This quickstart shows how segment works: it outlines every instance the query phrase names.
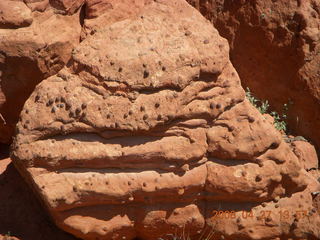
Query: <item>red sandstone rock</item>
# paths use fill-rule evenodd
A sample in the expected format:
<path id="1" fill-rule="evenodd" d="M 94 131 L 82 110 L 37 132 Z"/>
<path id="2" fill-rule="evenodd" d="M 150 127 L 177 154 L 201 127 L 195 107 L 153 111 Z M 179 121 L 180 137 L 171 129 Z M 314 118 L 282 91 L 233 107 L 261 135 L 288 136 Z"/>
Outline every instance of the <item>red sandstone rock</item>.
<path id="1" fill-rule="evenodd" d="M 230 58 L 240 76 L 243 85 L 250 88 L 259 98 L 268 100 L 274 109 L 281 112 L 283 104 L 291 102 L 289 109 L 289 124 L 290 130 L 311 140 L 319 149 L 320 145 L 320 110 L 319 106 L 320 101 L 319 67 L 320 57 L 319 53 L 320 47 L 319 41 L 320 31 L 320 2 L 316 0 L 301 1 L 271 0 L 243 1 L 223 0 L 187 0 L 193 5 L 197 7 L 207 18 L 211 20 L 222 36 L 228 39 L 230 46 Z"/>
<path id="2" fill-rule="evenodd" d="M 29 7 L 32 12 L 36 11 L 43 12 L 48 8 L 49 4 L 49 0 L 24 0 L 25 4 Z"/>
<path id="3" fill-rule="evenodd" d="M 59 13 L 72 15 L 73 14 L 84 4 L 85 0 L 51 0 L 50 3 L 53 8 L 57 9 Z"/>
<path id="4" fill-rule="evenodd" d="M 112 23 L 130 18 L 139 14 L 145 5 L 148 5 L 154 1 L 150 0 L 124 0 L 120 1 L 116 0 L 87 0 L 85 7 L 85 15 L 82 35 L 82 39 L 86 38 L 87 35 L 91 35 L 100 30 L 105 28 L 105 26 Z"/>
<path id="5" fill-rule="evenodd" d="M 30 25 L 32 23 L 33 19 L 31 14 L 31 10 L 22 2 L 16 1 L 2 0 L 0 3 L 0 28 L 13 28 L 26 27 Z"/>
<path id="6" fill-rule="evenodd" d="M 68 61 L 71 55 L 71 51 L 75 45 L 79 43 L 81 27 L 79 20 L 79 11 L 71 16 L 64 16 L 56 14 L 50 8 L 42 13 L 36 11 L 31 14 L 30 10 L 23 2 L 11 1 L 1 1 L 0 6 L 0 11 L 8 12 L 12 14 L 12 19 L 16 21 L 14 24 L 2 26 L 0 22 L 0 142 L 5 143 L 10 143 L 17 122 L 23 105 L 26 100 L 30 95 L 34 88 L 41 80 L 58 72 Z M 41 4 L 33 7 L 39 8 L 43 2 L 27 1 L 27 4 Z M 16 4 L 23 7 L 27 10 L 22 10 L 13 6 Z M 29 23 L 29 26 L 21 23 Z M 19 18 L 25 17 L 23 21 Z M 19 29 L 12 29 L 8 27 L 17 28 Z M 2 10 L 3 6 L 6 9 Z M 18 10 L 18 13 L 13 12 Z"/>
<path id="7" fill-rule="evenodd" d="M 307 142 L 303 141 L 295 141 L 292 143 L 293 149 L 293 151 L 297 157 L 298 157 L 301 162 L 303 167 L 307 170 L 312 169 L 317 169 L 318 167 L 318 159 L 316 151 L 314 147 L 314 146 Z"/>
<path id="8" fill-rule="evenodd" d="M 312 212 L 314 202 L 310 191 L 319 189 L 319 183 L 302 168 L 298 159 L 271 124 L 247 101 L 238 76 L 228 58 L 228 44 L 204 18 L 182 0 L 166 1 L 157 0 L 141 6 L 138 14 L 133 14 L 118 21 L 102 20 L 106 23 L 91 35 L 87 36 L 73 52 L 71 63 L 57 74 L 48 78 L 39 84 L 25 104 L 18 125 L 12 155 L 16 167 L 38 195 L 58 226 L 68 232 L 83 239 L 140 239 L 157 240 L 161 237 L 167 239 L 169 234 L 186 232 L 192 239 L 197 239 L 203 230 L 210 229 L 216 238 L 237 239 L 316 238 L 320 238 L 320 217 Z M 214 212 L 223 210 L 234 211 L 234 218 L 217 217 Z M 289 211 L 287 219 L 280 218 L 279 210 Z M 252 211 L 255 217 L 243 217 L 244 211 Z M 308 211 L 307 215 L 302 218 L 295 211 Z M 271 216 L 266 215 L 258 219 L 265 209 L 270 211 Z"/>
<path id="9" fill-rule="evenodd" d="M 6 170 L 7 166 L 11 163 L 10 159 L 3 159 L 5 160 L 1 160 L 0 163 L 0 174 L 1 174 Z"/>
<path id="10" fill-rule="evenodd" d="M 7 235 L 1 236 L 0 234 L 0 240 L 20 240 L 18 238 L 11 236 Z"/>

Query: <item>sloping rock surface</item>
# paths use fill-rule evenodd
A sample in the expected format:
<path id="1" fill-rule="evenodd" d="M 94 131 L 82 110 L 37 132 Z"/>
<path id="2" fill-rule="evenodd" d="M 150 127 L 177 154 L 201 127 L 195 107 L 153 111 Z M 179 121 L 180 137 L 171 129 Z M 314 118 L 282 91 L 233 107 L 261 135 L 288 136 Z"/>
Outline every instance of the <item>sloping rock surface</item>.
<path id="1" fill-rule="evenodd" d="M 318 169 L 319 167 L 318 162 L 319 162 L 315 148 L 310 143 L 303 141 L 295 141 L 290 145 L 292 145 L 293 151 L 300 160 L 301 161 L 303 162 L 303 165 L 306 170 L 314 169 Z"/>
<path id="2" fill-rule="evenodd" d="M 89 34 L 73 52 L 69 66 L 39 84 L 25 104 L 17 128 L 17 134 L 12 149 L 12 157 L 18 170 L 38 195 L 58 226 L 68 232 L 83 239 L 135 239 L 156 240 L 160 238 L 170 239 L 170 234 L 186 232 L 193 240 L 209 229 L 217 237 L 228 239 L 274 239 L 295 237 L 303 239 L 320 238 L 320 218 L 314 207 L 311 192 L 319 189 L 319 183 L 308 175 L 287 143 L 283 141 L 280 133 L 247 101 L 238 76 L 228 58 L 228 44 L 204 18 L 185 2 L 181 0 L 167 1 L 158 0 L 142 6 L 137 13 L 119 21 L 106 22 L 104 26 Z M 226 217 L 215 214 L 226 210 L 235 212 Z M 285 211 L 286 217 L 280 217 L 280 210 Z"/>

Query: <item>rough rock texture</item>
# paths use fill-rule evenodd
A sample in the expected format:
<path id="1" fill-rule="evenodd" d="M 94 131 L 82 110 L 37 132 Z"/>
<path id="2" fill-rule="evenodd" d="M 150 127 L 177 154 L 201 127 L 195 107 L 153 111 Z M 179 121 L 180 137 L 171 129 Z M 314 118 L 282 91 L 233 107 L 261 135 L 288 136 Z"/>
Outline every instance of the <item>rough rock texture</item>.
<path id="1" fill-rule="evenodd" d="M 79 43 L 80 38 L 81 26 L 79 19 L 79 11 L 71 16 L 64 16 L 59 14 L 44 1 L 37 1 L 27 0 L 26 4 L 22 1 L 7 1 L 1 0 L 0 5 L 0 110 L 0 142 L 5 143 L 10 143 L 19 115 L 24 103 L 38 83 L 45 78 L 55 74 L 67 63 L 71 55 L 71 51 L 75 45 Z"/>
<path id="2" fill-rule="evenodd" d="M 74 47 L 78 45 L 80 41 L 111 23 L 123 20 L 132 16 L 136 16 L 143 7 L 154 1 L 150 0 L 49 0 L 35 0 L 13 1 L 3 0 L 0 4 L 0 116 L 0 143 L 10 143 L 14 134 L 14 128 L 16 124 L 23 105 L 37 84 L 44 79 L 55 74 L 64 67 L 69 60 Z"/>
<path id="3" fill-rule="evenodd" d="M 22 2 L 16 1 L 14 1 L 4 0 L 0 2 L 0 27 L 3 28 L 16 28 L 29 26 L 32 22 L 31 10 Z"/>
<path id="4" fill-rule="evenodd" d="M 204 18 L 185 2 L 181 0 L 168 1 L 158 0 L 140 7 L 138 14 L 129 15 L 121 21 L 106 21 L 103 28 L 98 29 L 90 35 L 74 50 L 69 66 L 39 84 L 25 104 L 17 128 L 17 134 L 12 149 L 12 157 L 17 168 L 38 195 L 59 227 L 83 239 L 134 239 L 157 240 L 160 236 L 169 240 L 168 234 L 184 232 L 195 240 L 203 232 L 214 230 L 215 237 L 229 239 L 274 239 L 294 237 L 301 239 L 315 239 L 320 237 L 320 216 L 315 213 L 311 192 L 319 189 L 319 182 L 305 171 L 287 143 L 283 141 L 280 133 L 246 100 L 238 75 L 228 59 L 228 44 Z M 215 211 L 221 210 L 235 211 L 235 215 L 229 218 L 215 216 Z M 280 218 L 279 210 L 288 210 L 288 218 Z M 244 218 L 245 212 L 251 210 L 255 217 Z M 263 210 L 271 210 L 270 214 L 259 218 Z M 308 211 L 302 218 L 299 210 Z"/>
<path id="5" fill-rule="evenodd" d="M 211 20 L 222 36 L 228 39 L 231 48 L 230 57 L 233 64 L 238 72 L 244 87 L 248 87 L 258 96 L 263 99 L 268 99 L 274 109 L 280 112 L 284 103 L 292 102 L 289 108 L 289 129 L 297 135 L 301 135 L 313 141 L 320 150 L 320 136 L 319 132 L 320 126 L 320 84 L 319 80 L 320 72 L 319 68 L 320 56 L 320 31 L 320 2 L 316 0 L 300 0 L 296 1 L 276 0 L 258 0 L 254 1 L 244 0 L 235 1 L 231 0 L 187 0 L 193 5 L 197 7 L 207 18 Z"/>
<path id="6" fill-rule="evenodd" d="M 302 164 L 306 170 L 314 169 L 318 169 L 318 159 L 317 154 L 314 147 L 310 143 L 303 141 L 295 141 L 291 144 L 293 148 L 293 151 L 302 163 Z"/>
<path id="7" fill-rule="evenodd" d="M 83 40 L 88 35 L 93 34 L 97 31 L 104 28 L 105 26 L 114 22 L 119 21 L 138 15 L 141 10 L 144 6 L 148 5 L 154 1 L 152 0 L 120 0 L 122 1 L 114 0 L 87 0 L 85 7 L 85 15 L 82 34 L 81 36 Z"/>

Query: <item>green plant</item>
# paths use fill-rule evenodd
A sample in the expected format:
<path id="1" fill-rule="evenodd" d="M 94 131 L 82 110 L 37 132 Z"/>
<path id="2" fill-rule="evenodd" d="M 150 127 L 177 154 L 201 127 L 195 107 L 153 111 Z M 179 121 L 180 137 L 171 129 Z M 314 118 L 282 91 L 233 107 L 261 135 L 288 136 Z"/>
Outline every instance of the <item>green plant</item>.
<path id="1" fill-rule="evenodd" d="M 289 103 L 285 103 L 283 106 L 281 114 L 275 111 L 270 111 L 269 108 L 270 106 L 268 100 L 262 101 L 254 96 L 251 92 L 249 88 L 247 88 L 246 91 L 246 96 L 247 98 L 253 106 L 257 108 L 261 114 L 270 114 L 274 119 L 274 125 L 276 129 L 280 131 L 285 133 L 288 131 L 287 126 L 287 121 L 288 115 L 287 115 L 289 108 L 289 104 L 293 104 L 293 102 L 289 100 Z"/>
<path id="2" fill-rule="evenodd" d="M 257 105 L 259 101 L 256 97 L 253 96 L 249 88 L 247 86 L 246 91 L 246 96 L 247 98 L 253 106 L 257 108 L 259 106 Z"/>

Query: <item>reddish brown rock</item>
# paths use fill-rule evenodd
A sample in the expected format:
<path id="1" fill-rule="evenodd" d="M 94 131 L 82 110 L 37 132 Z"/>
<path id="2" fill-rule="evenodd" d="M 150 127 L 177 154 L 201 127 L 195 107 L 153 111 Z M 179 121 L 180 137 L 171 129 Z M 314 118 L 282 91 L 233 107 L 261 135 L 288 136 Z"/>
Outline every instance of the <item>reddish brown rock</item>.
<path id="1" fill-rule="evenodd" d="M 25 104 L 17 128 L 12 155 L 16 167 L 37 194 L 58 226 L 68 232 L 83 239 L 140 239 L 157 240 L 161 237 L 167 239 L 169 234 L 186 232 L 192 239 L 197 239 L 203 230 L 210 229 L 218 237 L 229 239 L 260 239 L 320 237 L 320 215 L 311 214 L 296 222 L 291 211 L 287 220 L 280 219 L 278 210 L 310 210 L 313 204 L 311 192 L 319 187 L 319 183 L 309 176 L 301 166 L 298 159 L 271 124 L 247 101 L 238 76 L 228 58 L 228 45 L 208 21 L 182 0 L 168 1 L 157 0 L 142 6 L 138 13 L 120 21 L 107 22 L 92 35 L 88 35 L 74 51 L 69 65 L 55 75 L 48 78 L 39 84 Z M 217 217 L 214 212 L 222 210 L 234 211 L 232 218 Z M 274 212 L 272 216 L 265 216 L 261 221 L 256 219 L 263 209 Z M 252 211 L 255 218 L 243 218 L 244 211 Z"/>
<path id="2" fill-rule="evenodd" d="M 82 39 L 86 38 L 86 36 L 91 35 L 98 31 L 98 30 L 102 29 L 107 25 L 115 22 L 124 20 L 131 17 L 139 15 L 144 6 L 149 4 L 153 2 L 152 0 L 124 0 L 120 1 L 116 0 L 86 0 L 85 11 L 84 22 L 83 26 Z"/>
<path id="3" fill-rule="evenodd" d="M 30 26 L 33 20 L 31 13 L 31 11 L 23 2 L 17 1 L 2 0 L 0 3 L 0 28 L 14 28 L 25 27 Z"/>
<path id="4" fill-rule="evenodd" d="M 320 2 L 315 0 L 303 1 L 269 0 L 247 1 L 219 0 L 189 0 L 187 1 L 199 9 L 204 16 L 211 20 L 222 36 L 228 39 L 230 46 L 230 58 L 238 73 L 244 87 L 249 87 L 259 98 L 268 100 L 274 110 L 281 112 L 283 104 L 291 102 L 289 109 L 289 129 L 297 135 L 301 135 L 312 141 L 318 149 L 320 145 L 320 135 L 318 129 L 320 129 L 320 86 L 319 81 L 320 43 L 319 39 L 320 33 Z"/>
<path id="5" fill-rule="evenodd" d="M 57 10 L 58 13 L 66 14 L 71 15 L 75 13 L 85 2 L 85 0 L 51 0 L 50 3 L 53 8 Z"/>
<path id="6" fill-rule="evenodd" d="M 24 0 L 25 4 L 29 7 L 32 12 L 36 11 L 43 12 L 48 8 L 49 4 L 49 0 Z"/>
<path id="7" fill-rule="evenodd" d="M 16 21 L 15 25 L 0 25 L 0 142 L 5 143 L 10 143 L 17 122 L 23 105 L 26 100 L 30 95 L 36 85 L 43 79 L 56 73 L 67 63 L 70 58 L 72 49 L 79 41 L 81 29 L 81 25 L 79 21 L 79 11 L 71 16 L 64 16 L 56 14 L 50 8 L 43 12 L 34 11 L 32 14 L 28 7 L 23 2 L 13 1 L 0 2 L 0 11 L 3 5 L 5 7 L 4 11 L 8 11 L 12 15 L 12 19 Z M 18 8 L 12 7 L 16 4 L 23 6 L 27 10 L 23 11 Z M 27 1 L 27 4 L 41 4 L 44 2 Z M 21 14 L 31 21 L 19 20 Z M 21 23 L 28 22 L 30 26 Z M 25 12 L 29 13 L 26 16 Z M 13 13 L 17 11 L 20 13 Z"/>
<path id="8" fill-rule="evenodd" d="M 20 240 L 18 238 L 11 236 L 7 235 L 1 236 L 0 234 L 0 240 Z"/>
<path id="9" fill-rule="evenodd" d="M 316 151 L 313 145 L 305 141 L 295 141 L 292 143 L 293 151 L 298 158 L 301 162 L 303 167 L 307 170 L 312 169 L 317 169 L 318 167 L 318 159 Z"/>

